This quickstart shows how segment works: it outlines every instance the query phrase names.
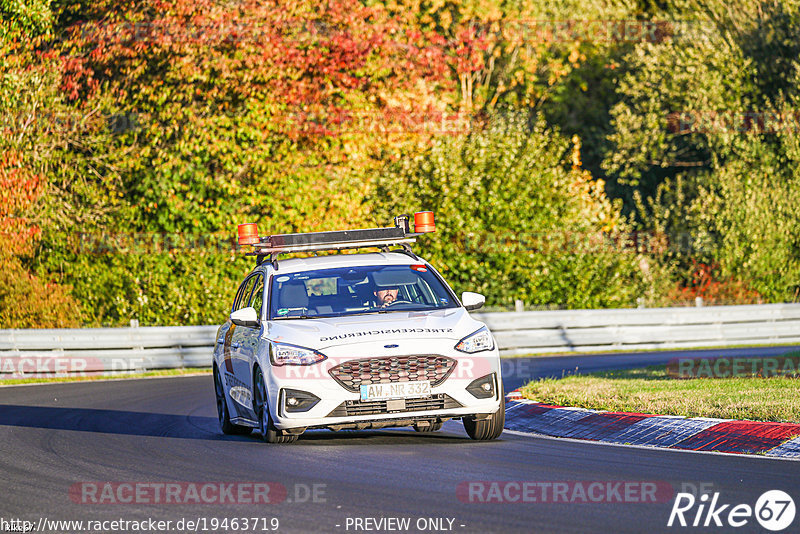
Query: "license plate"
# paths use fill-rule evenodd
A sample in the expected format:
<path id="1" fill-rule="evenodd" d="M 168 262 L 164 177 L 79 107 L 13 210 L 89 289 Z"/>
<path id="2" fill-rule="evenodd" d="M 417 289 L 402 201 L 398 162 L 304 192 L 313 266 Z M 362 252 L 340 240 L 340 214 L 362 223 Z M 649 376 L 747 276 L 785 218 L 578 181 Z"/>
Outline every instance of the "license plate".
<path id="1" fill-rule="evenodd" d="M 360 386 L 360 397 L 362 401 L 399 398 L 424 397 L 430 396 L 430 381 L 410 381 L 408 382 L 386 383 L 379 384 L 363 385 Z"/>

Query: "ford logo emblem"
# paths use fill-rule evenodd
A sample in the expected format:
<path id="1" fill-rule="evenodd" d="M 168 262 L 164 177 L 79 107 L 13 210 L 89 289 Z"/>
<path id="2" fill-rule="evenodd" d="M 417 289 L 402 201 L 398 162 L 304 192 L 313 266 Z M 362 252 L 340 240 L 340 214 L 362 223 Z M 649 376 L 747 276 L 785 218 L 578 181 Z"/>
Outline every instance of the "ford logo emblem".
<path id="1" fill-rule="evenodd" d="M 389 344 L 384 346 L 386 348 L 397 348 L 400 346 L 396 344 Z"/>

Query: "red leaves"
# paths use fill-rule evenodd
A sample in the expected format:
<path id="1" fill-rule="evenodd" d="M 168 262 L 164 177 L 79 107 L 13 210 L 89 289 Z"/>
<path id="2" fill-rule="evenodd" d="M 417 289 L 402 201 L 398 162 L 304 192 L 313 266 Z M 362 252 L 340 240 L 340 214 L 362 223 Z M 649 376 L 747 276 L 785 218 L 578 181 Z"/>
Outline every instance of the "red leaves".
<path id="1" fill-rule="evenodd" d="M 119 95 L 144 96 L 155 91 L 156 83 L 168 78 L 179 84 L 198 86 L 205 98 L 213 100 L 217 95 L 245 99 L 257 94 L 290 107 L 343 105 L 350 100 L 379 100 L 369 95 L 414 94 L 420 90 L 420 79 L 427 82 L 422 85 L 446 86 L 448 62 L 441 36 L 406 27 L 399 21 L 392 18 L 379 6 L 365 6 L 356 0 L 329 0 L 321 5 L 307 0 L 296 3 L 247 1 L 232 5 L 223 5 L 205 0 L 179 0 L 151 4 L 145 12 L 130 6 L 119 12 L 102 12 L 102 19 L 75 25 L 66 32 L 68 39 L 62 45 L 63 90 L 72 98 L 88 98 L 106 80 Z M 466 49 L 465 65 L 457 68 L 473 68 L 475 52 Z"/>
<path id="2" fill-rule="evenodd" d="M 29 249 L 30 241 L 40 234 L 40 229 L 34 225 L 24 216 L 29 206 L 39 198 L 43 189 L 43 184 L 41 176 L 32 174 L 23 164 L 23 158 L 20 152 L 13 150 L 6 150 L 0 154 L 0 255 L 17 254 Z"/>
<path id="3" fill-rule="evenodd" d="M 672 299 L 693 305 L 695 298 L 700 297 L 708 304 L 721 304 L 734 303 L 738 304 L 751 303 L 761 303 L 761 296 L 755 291 L 749 288 L 745 282 L 729 277 L 721 277 L 718 272 L 719 266 L 715 264 L 707 264 L 695 262 L 692 274 L 692 279 L 688 286 L 676 288 L 671 296 Z"/>
<path id="4" fill-rule="evenodd" d="M 453 67 L 458 75 L 475 72 L 482 70 L 484 66 L 484 53 L 488 50 L 489 44 L 488 35 L 479 35 L 475 27 L 471 25 L 460 27 L 456 33 L 456 42 L 454 43 L 455 57 L 452 61 Z"/>

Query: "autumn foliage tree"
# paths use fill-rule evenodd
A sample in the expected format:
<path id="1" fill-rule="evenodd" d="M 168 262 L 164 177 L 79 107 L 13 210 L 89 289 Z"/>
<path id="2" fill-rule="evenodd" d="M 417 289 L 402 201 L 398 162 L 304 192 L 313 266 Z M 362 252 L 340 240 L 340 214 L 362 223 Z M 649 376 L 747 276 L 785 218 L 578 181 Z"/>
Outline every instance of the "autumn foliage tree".
<path id="1" fill-rule="evenodd" d="M 213 323 L 221 321 L 237 281 L 253 265 L 234 250 L 235 224 L 256 221 L 262 234 L 360 227 L 389 222 L 387 202 L 410 209 L 436 209 L 470 231 L 516 232 L 555 239 L 603 235 L 620 238 L 628 228 L 611 196 L 623 201 L 622 213 L 635 213 L 634 197 L 654 215 L 641 221 L 643 231 L 690 233 L 721 245 L 708 257 L 680 256 L 685 266 L 692 259 L 716 264 L 727 281 L 754 280 L 752 289 L 769 301 L 797 293 L 795 242 L 786 229 L 796 222 L 794 175 L 769 180 L 774 168 L 788 174 L 797 153 L 791 138 L 764 138 L 751 146 L 731 136 L 670 132 L 663 117 L 696 103 L 710 109 L 754 104 L 769 109 L 796 103 L 792 32 L 796 8 L 738 2 L 732 11 L 720 0 L 689 0 L 666 5 L 585 0 L 501 2 L 497 0 L 327 0 L 218 2 L 210 0 L 0 0 L 0 94 L 3 232 L 11 236 L 5 259 L 25 284 L 7 282 L 6 287 L 48 287 L 47 294 L 74 296 L 84 324 L 96 325 Z M 645 257 L 628 249 L 573 255 L 506 251 L 488 258 L 451 247 L 434 250 L 432 258 L 449 269 L 456 286 L 485 288 L 492 303 L 508 303 L 512 298 L 570 306 L 619 306 L 675 285 L 674 255 Z M 701 38 L 668 34 L 636 42 L 601 35 L 571 36 L 567 30 L 582 19 L 613 26 L 646 18 L 694 18 L 694 12 L 711 19 L 711 33 Z M 489 220 L 478 196 L 456 207 L 453 190 L 485 191 L 505 220 Z M 498 171 L 511 150 L 519 152 L 529 174 Z M 517 113 L 539 117 L 529 129 L 496 126 Z M 766 193 L 751 202 L 749 167 L 757 166 Z M 750 247 L 752 228 L 770 228 L 769 248 Z M 562 207 L 571 218 L 542 219 L 550 202 Z M 776 31 L 758 32 L 753 27 L 757 18 Z M 609 221 L 580 222 L 585 211 Z M 522 198 L 537 203 L 537 213 L 529 213 Z M 481 177 L 481 164 L 496 178 Z M 571 231 L 559 233 L 569 219 Z"/>
<path id="2" fill-rule="evenodd" d="M 635 247 L 628 247 L 619 239 L 626 229 L 616 206 L 607 198 L 602 181 L 595 180 L 580 167 L 580 146 L 547 127 L 541 117 L 516 114 L 497 118 L 483 130 L 465 135 L 441 136 L 425 153 L 390 164 L 376 180 L 379 194 L 375 210 L 384 219 L 397 212 L 414 212 L 421 205 L 436 212 L 438 233 L 422 239 L 417 246 L 444 274 L 457 291 L 477 291 L 486 294 L 488 305 L 511 306 L 515 300 L 540 306 L 591 307 L 621 307 L 633 305 L 644 292 L 646 283 L 639 267 L 640 258 Z"/>
<path id="3" fill-rule="evenodd" d="M 28 272 L 24 264 L 26 258 L 30 255 L 41 229 L 29 219 L 28 215 L 42 193 L 43 187 L 42 177 L 30 173 L 23 163 L 23 155 L 12 149 L 0 150 L 0 328 L 29 328 L 77 326 L 79 316 L 75 312 L 76 302 L 69 296 L 67 288 L 46 281 Z"/>
<path id="4" fill-rule="evenodd" d="M 418 136 L 384 136 L 385 124 L 402 119 L 402 112 L 424 115 L 442 109 L 438 95 L 449 88 L 447 48 L 435 45 L 436 35 L 403 25 L 378 5 L 367 6 L 352 0 L 328 1 L 322 10 L 317 3 L 247 2 L 223 5 L 211 1 L 65 4 L 59 14 L 59 37 L 45 53 L 60 65 L 60 91 L 76 110 L 97 109 L 105 117 L 125 117 L 117 132 L 92 130 L 104 144 L 93 143 L 63 156 L 79 160 L 80 179 L 60 182 L 61 206 L 93 206 L 91 213 L 67 212 L 47 226 L 38 257 L 42 270 L 62 270 L 86 309 L 90 321 L 123 322 L 134 316 L 144 323 L 218 322 L 234 285 L 249 266 L 226 242 L 238 221 L 257 221 L 264 232 L 303 231 L 359 226 L 368 219 L 369 170 L 380 166 L 386 147 L 418 142 Z M 139 253 L 128 253 L 108 244 L 140 234 L 151 241 L 154 236 L 182 236 L 182 241 L 204 241 L 204 246 L 165 245 Z M 100 236 L 80 251 L 63 234 Z M 224 244 L 207 246 L 213 239 Z"/>
<path id="5" fill-rule="evenodd" d="M 56 283 L 48 273 L 35 274 L 31 267 L 42 231 L 41 213 L 47 189 L 46 164 L 35 144 L 41 137 L 42 116 L 47 110 L 41 109 L 41 85 L 47 85 L 48 71 L 37 60 L 34 51 L 40 33 L 47 31 L 49 20 L 46 8 L 40 5 L 34 9 L 0 20 L 0 151 L 0 328 L 53 327 L 75 326 L 80 324 L 80 307 L 70 294 L 69 287 Z M 3 3 L 0 7 L 2 13 L 12 6 Z"/>

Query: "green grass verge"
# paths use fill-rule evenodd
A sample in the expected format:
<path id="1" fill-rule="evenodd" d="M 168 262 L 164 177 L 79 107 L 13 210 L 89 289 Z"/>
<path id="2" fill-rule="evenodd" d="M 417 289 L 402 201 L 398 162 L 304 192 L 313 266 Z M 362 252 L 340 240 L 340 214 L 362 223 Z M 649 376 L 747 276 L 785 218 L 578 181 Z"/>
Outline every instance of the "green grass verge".
<path id="1" fill-rule="evenodd" d="M 36 378 L 14 379 L 4 379 L 0 378 L 0 387 L 8 385 L 73 382 L 108 380 L 115 380 L 159 377 L 182 376 L 205 374 L 211 374 L 211 368 L 188 368 L 186 369 L 169 369 L 139 372 L 112 374 L 105 374 L 81 376 L 69 377 Z"/>
<path id="2" fill-rule="evenodd" d="M 674 379 L 667 375 L 666 366 L 651 366 L 645 368 L 629 370 L 601 372 L 579 376 L 570 376 L 560 379 L 546 379 L 531 382 L 519 390 L 526 398 L 543 403 L 600 410 L 644 413 L 652 414 L 800 423 L 800 381 L 790 378 L 772 378 Z"/>

